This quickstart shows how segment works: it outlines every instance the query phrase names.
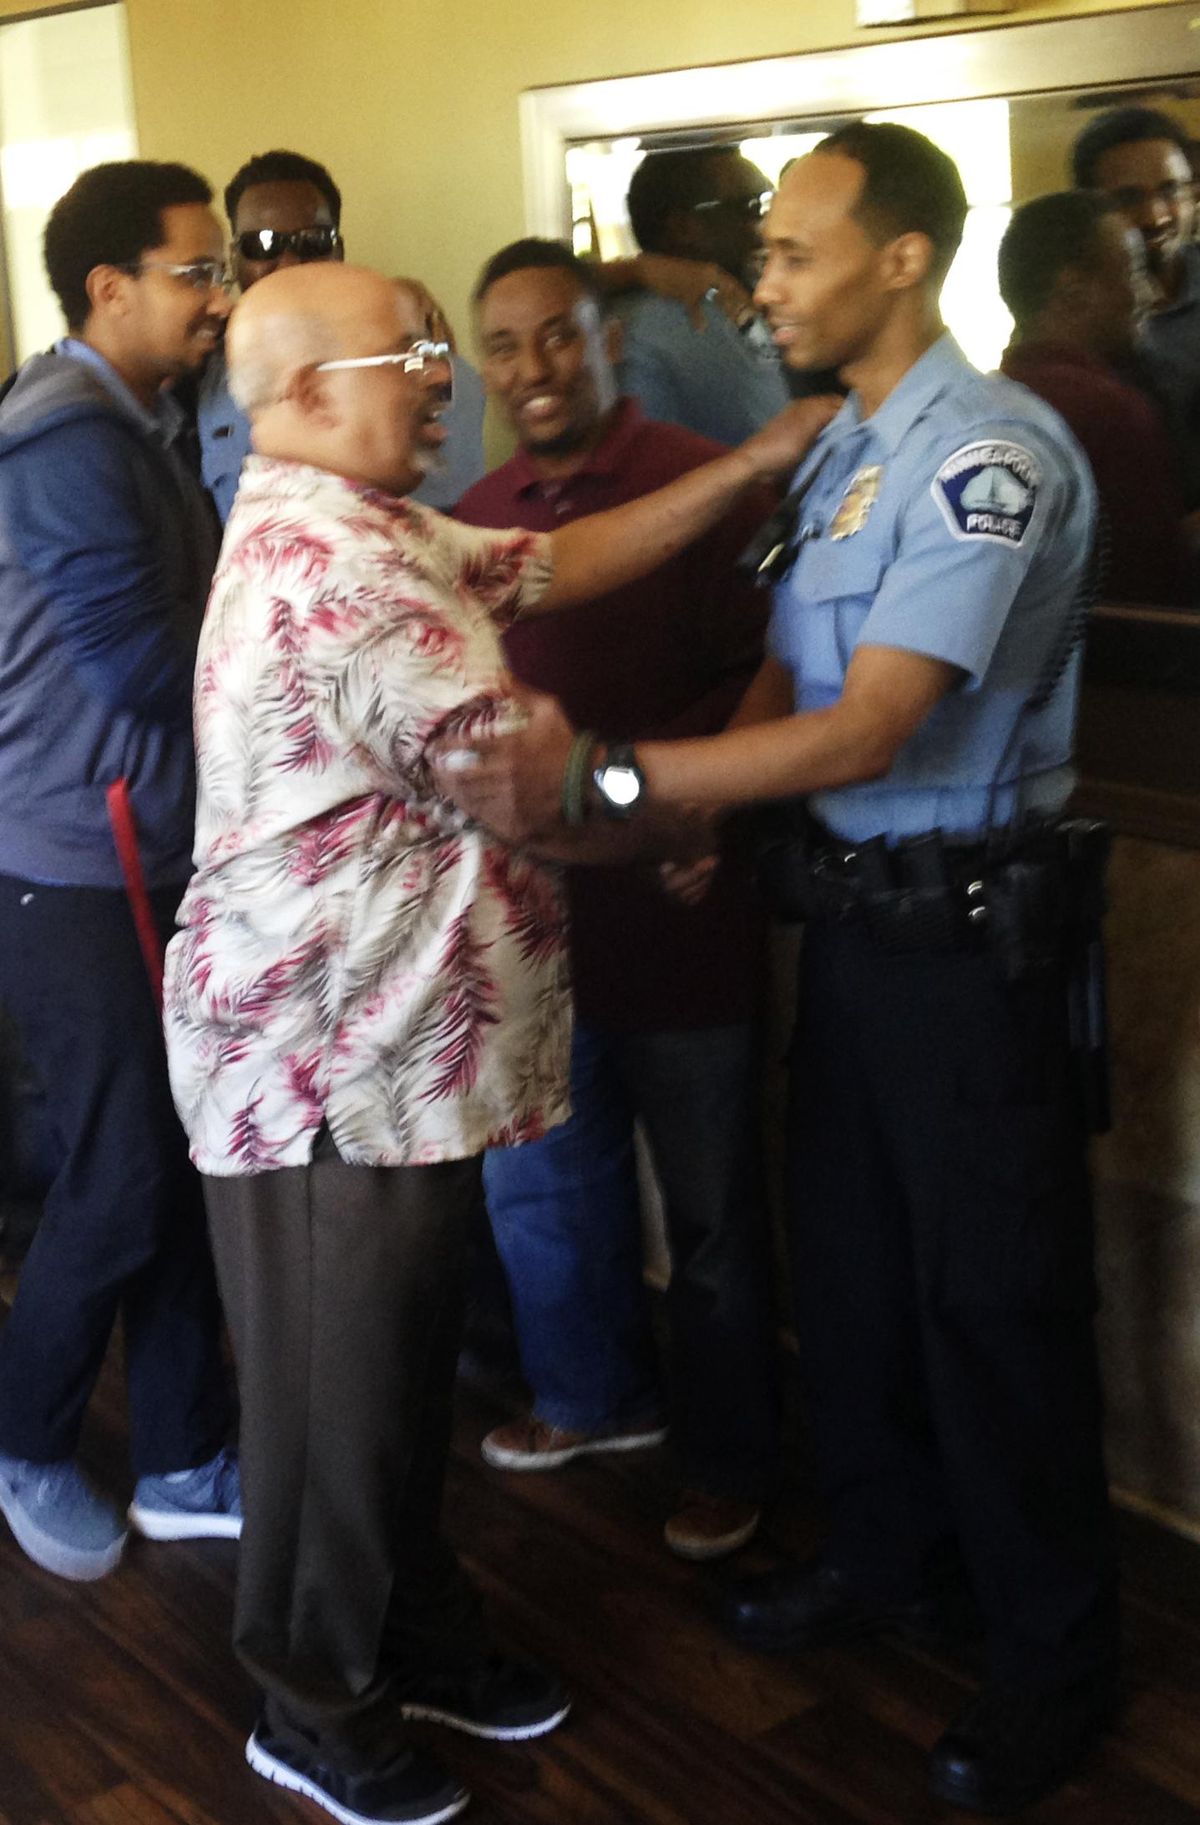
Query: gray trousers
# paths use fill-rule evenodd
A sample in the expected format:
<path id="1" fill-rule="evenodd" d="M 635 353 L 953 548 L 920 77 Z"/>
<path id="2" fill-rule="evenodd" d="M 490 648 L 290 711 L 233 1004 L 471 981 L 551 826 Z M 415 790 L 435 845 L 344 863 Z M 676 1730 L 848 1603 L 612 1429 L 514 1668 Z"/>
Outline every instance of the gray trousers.
<path id="1" fill-rule="evenodd" d="M 424 1675 L 471 1666 L 485 1650 L 477 1602 L 438 1530 L 461 1326 L 467 1226 L 479 1194 L 479 1159 L 394 1170 L 345 1165 L 326 1143 L 308 1167 L 204 1182 L 212 1245 L 237 1362 L 241 1401 L 241 1458 L 245 1514 L 235 1606 L 234 1643 L 241 1660 L 265 1694 L 265 1724 L 348 1771 L 370 1770 L 404 1745 L 398 1704 Z"/>

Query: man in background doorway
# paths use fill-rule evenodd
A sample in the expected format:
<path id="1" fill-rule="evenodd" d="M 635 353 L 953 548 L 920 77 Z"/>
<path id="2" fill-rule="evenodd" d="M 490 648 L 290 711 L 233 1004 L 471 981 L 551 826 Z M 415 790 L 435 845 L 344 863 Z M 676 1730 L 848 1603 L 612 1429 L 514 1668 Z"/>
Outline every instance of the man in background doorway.
<path id="1" fill-rule="evenodd" d="M 1146 380 L 1163 406 L 1177 447 L 1188 507 L 1200 504 L 1200 250 L 1195 243 L 1196 205 L 1189 136 L 1182 126 L 1167 114 L 1139 106 L 1108 110 L 1091 121 L 1077 139 L 1071 156 L 1074 186 L 1100 189 L 1110 196 L 1143 241 L 1147 270 L 1157 297 L 1143 329 L 1142 366 Z"/>
<path id="2" fill-rule="evenodd" d="M 1106 195 L 1093 191 L 1070 191 L 1038 198 L 1016 209 L 999 248 L 999 290 L 1016 323 L 1013 338 L 1001 362 L 1002 371 L 1040 395 L 1060 413 L 1086 451 L 1107 521 L 1108 549 L 1100 585 L 1106 596 L 1121 601 L 1182 605 L 1195 598 L 1183 528 L 1183 493 L 1165 420 L 1155 400 L 1128 380 L 1143 317 L 1145 280 L 1142 241 Z"/>
<path id="3" fill-rule="evenodd" d="M 649 153 L 633 175 L 627 202 L 633 233 L 643 253 L 714 265 L 747 290 L 739 322 L 734 322 L 712 294 L 702 299 L 699 329 L 683 302 L 646 292 L 620 297 L 616 306 L 625 331 L 617 375 L 622 392 L 637 400 L 649 418 L 673 423 L 725 443 L 737 443 L 780 409 L 790 396 L 781 365 L 765 325 L 751 302 L 761 222 L 772 188 L 766 176 L 733 146 Z"/>

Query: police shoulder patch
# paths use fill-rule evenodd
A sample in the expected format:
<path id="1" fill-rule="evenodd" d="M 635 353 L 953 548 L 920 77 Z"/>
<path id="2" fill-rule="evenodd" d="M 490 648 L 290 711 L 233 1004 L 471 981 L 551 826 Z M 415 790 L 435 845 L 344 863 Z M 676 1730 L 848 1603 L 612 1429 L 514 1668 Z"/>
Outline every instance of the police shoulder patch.
<path id="1" fill-rule="evenodd" d="M 965 540 L 979 539 L 1019 547 L 1026 535 L 1034 510 L 1042 474 L 1034 456 L 1020 444 L 996 440 L 983 440 L 961 447 L 940 466 L 930 488 L 953 537 Z"/>

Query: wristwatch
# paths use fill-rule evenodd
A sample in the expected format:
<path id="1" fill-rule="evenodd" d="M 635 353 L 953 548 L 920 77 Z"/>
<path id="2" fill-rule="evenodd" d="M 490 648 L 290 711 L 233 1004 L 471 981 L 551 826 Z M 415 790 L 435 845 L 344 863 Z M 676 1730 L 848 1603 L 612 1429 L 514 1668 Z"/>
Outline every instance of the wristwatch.
<path id="1" fill-rule="evenodd" d="M 645 776 L 636 759 L 634 747 L 630 744 L 611 744 L 606 747 L 601 764 L 593 770 L 592 778 L 605 814 L 616 819 L 629 819 L 642 801 L 645 787 Z"/>

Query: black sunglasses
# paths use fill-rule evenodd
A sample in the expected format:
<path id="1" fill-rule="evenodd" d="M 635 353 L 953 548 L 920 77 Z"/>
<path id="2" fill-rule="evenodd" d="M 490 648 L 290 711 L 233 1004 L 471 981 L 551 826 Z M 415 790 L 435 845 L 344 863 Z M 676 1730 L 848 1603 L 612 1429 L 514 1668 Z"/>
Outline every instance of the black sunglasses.
<path id="1" fill-rule="evenodd" d="M 233 246 L 241 257 L 249 261 L 262 262 L 281 259 L 286 253 L 293 253 L 302 263 L 330 258 L 341 243 L 338 229 L 326 224 L 293 231 L 279 231 L 268 228 L 241 233 L 234 237 Z"/>
<path id="2" fill-rule="evenodd" d="M 774 192 L 767 191 L 755 195 L 728 197 L 701 201 L 691 205 L 692 212 L 719 212 L 731 216 L 757 221 L 764 217 L 769 209 Z"/>

